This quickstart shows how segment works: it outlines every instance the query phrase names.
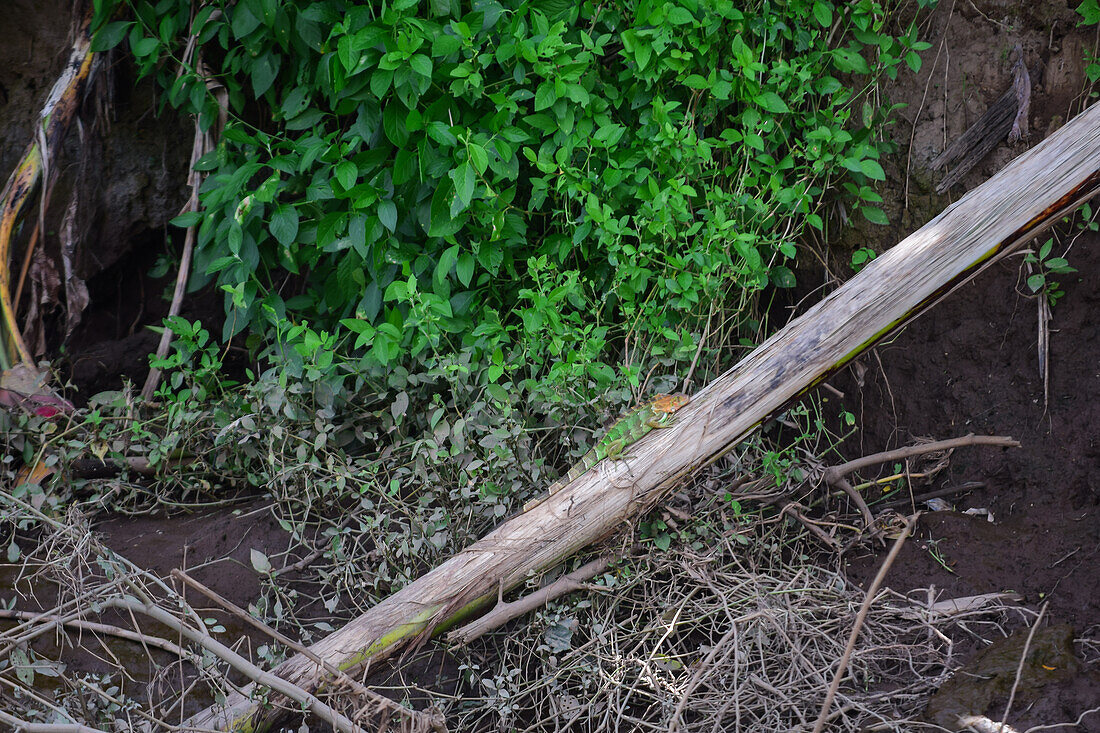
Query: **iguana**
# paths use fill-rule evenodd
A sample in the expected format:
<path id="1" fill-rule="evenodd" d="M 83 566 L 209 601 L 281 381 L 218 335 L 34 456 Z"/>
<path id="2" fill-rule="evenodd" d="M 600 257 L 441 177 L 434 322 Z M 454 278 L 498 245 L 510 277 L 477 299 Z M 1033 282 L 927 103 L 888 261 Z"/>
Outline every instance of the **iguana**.
<path id="1" fill-rule="evenodd" d="M 546 494 L 527 503 L 524 507 L 525 512 L 538 505 L 576 479 L 605 458 L 616 460 L 625 458 L 626 448 L 654 429 L 671 427 L 674 413 L 691 399 L 685 394 L 664 395 L 658 394 L 648 401 L 626 413 L 610 426 L 600 440 L 570 468 L 566 474 L 552 485 Z"/>

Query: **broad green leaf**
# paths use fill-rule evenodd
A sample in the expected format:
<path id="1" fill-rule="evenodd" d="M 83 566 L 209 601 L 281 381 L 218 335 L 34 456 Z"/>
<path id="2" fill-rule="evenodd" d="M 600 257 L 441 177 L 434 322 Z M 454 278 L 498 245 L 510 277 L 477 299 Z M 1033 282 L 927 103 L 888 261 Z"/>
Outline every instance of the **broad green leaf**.
<path id="1" fill-rule="evenodd" d="M 476 181 L 473 167 L 467 162 L 463 162 L 458 165 L 452 173 L 452 178 L 454 182 L 455 186 L 456 195 L 464 206 L 468 206 L 472 199 Z"/>
<path id="2" fill-rule="evenodd" d="M 459 224 L 450 213 L 451 203 L 454 198 L 454 188 L 450 181 L 446 179 L 435 189 L 430 206 L 429 231 L 429 236 L 440 237 L 452 234 L 458 230 Z"/>
<path id="3" fill-rule="evenodd" d="M 250 75 L 254 93 L 256 97 L 262 97 L 270 88 L 280 69 L 282 58 L 281 54 L 269 51 L 256 59 L 252 65 Z"/>
<path id="4" fill-rule="evenodd" d="M 377 214 L 382 224 L 391 232 L 395 232 L 397 221 L 397 210 L 396 205 L 392 199 L 385 199 L 379 202 Z"/>
<path id="5" fill-rule="evenodd" d="M 549 81 L 545 81 L 536 89 L 535 97 L 534 110 L 539 111 L 548 108 L 553 105 L 557 98 L 553 83 Z"/>
<path id="6" fill-rule="evenodd" d="M 35 666 L 30 660 L 27 654 L 23 649 L 16 647 L 10 653 L 11 661 L 16 677 L 25 685 L 29 687 L 34 685 Z M 9 546 L 8 555 L 10 559 L 12 556 L 12 550 Z M 18 553 L 16 553 L 16 559 L 18 559 Z M 13 541 L 12 546 L 15 546 Z"/>
<path id="7" fill-rule="evenodd" d="M 397 394 L 391 406 L 391 414 L 396 422 L 400 422 L 400 418 L 406 414 L 409 404 L 409 398 L 406 392 L 402 391 Z"/>
<path id="8" fill-rule="evenodd" d="M 388 139 L 398 148 L 403 147 L 408 140 L 409 134 L 406 127 L 407 111 L 402 104 L 396 101 L 391 101 L 386 107 L 383 113 L 383 128 Z"/>
<path id="9" fill-rule="evenodd" d="M 441 254 L 435 270 L 435 274 L 434 278 L 436 282 L 443 282 L 449 275 L 451 270 L 457 262 L 459 250 L 459 245 L 457 244 L 450 247 Z"/>
<path id="10" fill-rule="evenodd" d="M 1094 25 L 1100 22 L 1100 4 L 1095 0 L 1085 0 L 1077 7 L 1076 12 L 1082 15 L 1084 25 Z"/>
<path id="11" fill-rule="evenodd" d="M 508 393 L 501 384 L 491 383 L 485 386 L 485 392 L 496 401 L 501 404 L 509 404 L 510 401 Z"/>
<path id="12" fill-rule="evenodd" d="M 255 548 L 250 548 L 250 561 L 254 569 L 260 574 L 267 575 L 274 570 L 266 554 Z"/>
<path id="13" fill-rule="evenodd" d="M 272 234 L 281 245 L 288 246 L 295 241 L 299 228 L 299 215 L 296 208 L 288 204 L 280 204 L 272 215 L 269 228 Z"/>
<path id="14" fill-rule="evenodd" d="M 674 25 L 682 25 L 690 23 L 694 21 L 694 17 L 688 9 L 678 6 L 673 6 L 668 9 L 667 20 Z"/>
<path id="15" fill-rule="evenodd" d="M 188 211 L 170 220 L 170 224 L 177 227 L 184 228 L 195 226 L 203 220 L 203 216 L 202 212 L 196 211 Z"/>
<path id="16" fill-rule="evenodd" d="M 334 173 L 337 180 L 345 190 L 350 189 L 355 186 L 358 175 L 358 171 L 357 167 L 353 162 L 344 160 L 337 164 L 334 169 Z"/>
<path id="17" fill-rule="evenodd" d="M 127 33 L 134 24 L 133 21 L 117 21 L 106 24 L 96 33 L 91 46 L 91 50 L 95 52 L 100 52 L 110 50 L 116 46 L 125 38 Z"/>
<path id="18" fill-rule="evenodd" d="M 776 93 L 768 91 L 761 94 L 755 97 L 755 101 L 766 110 L 774 114 L 786 113 L 790 111 L 787 105 Z"/>
<path id="19" fill-rule="evenodd" d="M 888 225 L 889 221 L 885 213 L 880 209 L 876 207 L 866 206 L 861 206 L 859 209 L 865 218 L 872 223 L 882 225 Z"/>
<path id="20" fill-rule="evenodd" d="M 226 241 L 230 252 L 235 256 L 239 256 L 243 239 L 243 231 L 240 223 L 236 221 L 232 221 L 229 228 Z"/>
<path id="21" fill-rule="evenodd" d="M 281 107 L 282 116 L 287 119 L 293 118 L 306 109 L 310 102 L 308 88 L 304 86 L 297 86 L 286 97 Z"/>
<path id="22" fill-rule="evenodd" d="M 582 106 L 586 106 L 591 102 L 591 97 L 585 88 L 579 84 L 569 84 L 566 88 L 566 95 L 571 100 Z"/>
<path id="23" fill-rule="evenodd" d="M 437 58 L 449 56 L 459 50 L 462 44 L 460 39 L 455 36 L 446 33 L 442 33 L 433 40 L 432 49 L 432 55 Z"/>
<path id="24" fill-rule="evenodd" d="M 373 72 L 370 82 L 370 88 L 372 93 L 380 100 L 384 98 L 393 80 L 394 74 L 393 70 L 383 69 L 378 69 Z"/>
<path id="25" fill-rule="evenodd" d="M 853 72 L 861 74 L 870 74 L 870 69 L 866 61 L 862 55 L 850 48 L 844 47 L 836 48 L 831 51 L 836 68 L 843 73 L 848 73 Z"/>
<path id="26" fill-rule="evenodd" d="M 350 73 L 355 70 L 359 62 L 360 55 L 360 51 L 355 42 L 355 37 L 348 35 L 343 35 L 339 40 L 337 45 L 338 57 L 345 70 Z"/>
<path id="27" fill-rule="evenodd" d="M 470 143 L 467 149 L 470 159 L 474 166 L 478 174 L 484 174 L 488 164 L 488 157 L 484 148 L 476 143 Z"/>
<path id="28" fill-rule="evenodd" d="M 160 46 L 158 39 L 150 37 L 143 37 L 136 41 L 131 41 L 131 51 L 135 57 L 140 58 L 150 55 Z"/>
<path id="29" fill-rule="evenodd" d="M 468 287 L 472 281 L 475 265 L 475 257 L 470 253 L 467 252 L 459 255 L 456 266 L 456 274 L 462 285 Z"/>
<path id="30" fill-rule="evenodd" d="M 417 73 L 426 78 L 430 78 L 432 74 L 432 63 L 430 58 L 423 54 L 414 54 L 409 61 L 411 68 Z"/>
<path id="31" fill-rule="evenodd" d="M 873 180 L 880 181 L 885 181 L 885 173 L 881 166 L 877 161 L 870 159 L 862 159 L 859 164 L 861 170 L 865 175 Z"/>
<path id="32" fill-rule="evenodd" d="M 451 15 L 453 10 L 452 0 L 430 0 L 431 13 L 434 17 Z"/>
<path id="33" fill-rule="evenodd" d="M 706 78 L 699 74 L 693 74 L 688 76 L 683 80 L 683 84 L 689 88 L 698 90 L 707 89 L 711 86 L 710 85 Z"/>
<path id="34" fill-rule="evenodd" d="M 236 39 L 241 39 L 248 35 L 260 25 L 260 19 L 254 15 L 248 7 L 246 3 L 239 3 L 232 7 L 232 15 L 231 28 Z"/>
<path id="35" fill-rule="evenodd" d="M 918 73 L 922 66 L 922 60 L 916 51 L 908 51 L 905 57 L 906 63 L 913 73 Z"/>

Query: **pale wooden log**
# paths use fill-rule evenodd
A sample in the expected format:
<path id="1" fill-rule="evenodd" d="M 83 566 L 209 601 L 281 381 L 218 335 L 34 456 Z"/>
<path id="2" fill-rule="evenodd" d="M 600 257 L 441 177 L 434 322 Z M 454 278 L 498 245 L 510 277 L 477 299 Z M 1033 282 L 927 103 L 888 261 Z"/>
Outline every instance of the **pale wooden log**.
<path id="1" fill-rule="evenodd" d="M 1100 188 L 1100 106 L 1095 105 L 883 255 L 692 398 L 671 428 L 652 432 L 632 447 L 630 460 L 602 462 L 528 512 L 521 514 L 311 647 L 311 651 L 347 672 L 382 660 L 496 599 L 499 589 L 508 590 L 602 538 L 659 501 L 683 476 L 719 457 L 763 421 L 997 258 L 1031 238 Z M 191 719 L 190 725 L 234 730 L 265 729 L 279 715 L 236 694 L 221 711 L 212 707 Z M 300 654 L 280 664 L 273 672 L 308 691 L 318 688 L 323 676 L 315 663 Z"/>

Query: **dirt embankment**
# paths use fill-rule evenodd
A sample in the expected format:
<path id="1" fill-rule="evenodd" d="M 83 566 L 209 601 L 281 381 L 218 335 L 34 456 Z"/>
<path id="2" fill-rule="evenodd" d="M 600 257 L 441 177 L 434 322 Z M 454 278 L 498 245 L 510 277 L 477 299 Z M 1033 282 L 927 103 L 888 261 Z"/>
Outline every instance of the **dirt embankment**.
<path id="1" fill-rule="evenodd" d="M 886 582 L 900 591 L 935 584 L 948 598 L 1004 590 L 1021 592 L 1035 609 L 1049 602 L 1044 623 L 1070 625 L 1080 668 L 1016 697 L 1014 724 L 1021 727 L 1071 720 L 1100 701 L 1095 649 L 1086 640 L 1100 630 L 1100 373 L 1100 333 L 1096 319 L 1100 298 L 1100 236 L 1071 223 L 1054 234 L 1054 253 L 1064 252 L 1077 273 L 1055 276 L 1065 293 L 1052 308 L 1049 362 L 1049 403 L 1044 404 L 1044 385 L 1039 373 L 1038 301 L 1028 288 L 1021 255 L 998 263 L 863 359 L 859 370 L 849 370 L 835 380 L 862 429 L 848 453 L 871 453 L 928 437 L 940 439 L 973 433 L 1011 435 L 1023 444 L 1016 450 L 967 449 L 956 453 L 939 487 L 982 481 L 984 487 L 953 498 L 954 510 L 925 514 L 916 537 L 903 549 Z M 1076 3 L 958 2 L 942 2 L 922 36 L 932 42 L 919 78 L 902 78 L 892 97 L 909 105 L 901 114 L 913 124 L 896 128 L 901 149 L 886 198 L 893 204 L 892 222 L 912 221 L 910 229 L 897 231 L 897 240 L 1087 106 L 1085 58 L 1095 51 L 1095 30 L 1077 30 Z M 1029 140 L 999 146 L 944 198 L 934 194 L 927 163 L 1012 85 L 1012 48 L 1021 45 L 1027 65 L 1038 72 L 1033 79 Z M 875 572 L 880 555 L 850 558 L 849 572 L 865 581 Z M 1011 684 L 990 695 L 988 715 L 999 721 Z M 988 508 L 995 521 L 959 513 L 968 508 Z M 1100 730 L 1096 715 L 1084 720 L 1080 730 Z"/>

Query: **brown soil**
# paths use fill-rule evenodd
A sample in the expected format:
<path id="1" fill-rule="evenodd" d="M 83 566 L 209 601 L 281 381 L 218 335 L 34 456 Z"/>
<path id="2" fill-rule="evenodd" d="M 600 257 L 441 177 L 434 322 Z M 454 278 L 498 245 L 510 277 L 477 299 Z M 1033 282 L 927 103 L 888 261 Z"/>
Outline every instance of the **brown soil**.
<path id="1" fill-rule="evenodd" d="M 971 433 L 1009 435 L 1022 442 L 1019 449 L 968 448 L 955 452 L 949 470 L 928 490 L 976 481 L 986 486 L 951 498 L 955 510 L 926 513 L 889 573 L 887 584 L 900 591 L 934 585 L 948 598 L 1005 590 L 1020 592 L 1035 610 L 1049 602 L 1044 624 L 1068 624 L 1079 640 L 1100 630 L 1100 401 L 1100 336 L 1094 318 L 1100 299 L 1100 236 L 1089 231 L 1073 240 L 1069 226 L 1054 238 L 1078 272 L 1058 278 L 1066 293 L 1055 305 L 1051 322 L 1049 404 L 1039 375 L 1037 302 L 1025 285 L 1020 256 L 999 262 L 831 382 L 848 395 L 844 405 L 855 413 L 862 432 L 847 444 L 848 454 L 869 454 L 925 438 L 942 439 Z M 967 2 L 942 2 L 924 36 L 933 43 L 919 79 L 905 79 L 893 98 L 909 103 L 911 147 L 903 150 L 893 184 L 901 220 L 911 216 L 913 230 L 945 204 L 928 191 L 932 177 L 919 169 L 969 125 L 1011 84 L 1009 49 L 1020 42 L 1029 67 L 1041 69 L 1034 83 L 1030 119 L 1033 145 L 1079 110 L 1085 50 L 1094 48 L 1095 38 L 1072 31 L 1077 19 L 1067 3 Z M 1100 680 L 1093 655 L 1092 664 L 1033 688 L 1021 683 L 1009 722 L 1018 728 L 1069 721 L 1100 702 Z M 987 178 L 1025 148 L 1001 145 L 958 186 L 951 199 Z M 848 557 L 848 571 L 865 584 L 877 571 L 883 551 Z M 990 718 L 1000 721 L 1011 685 L 982 700 Z M 960 513 L 969 508 L 988 508 L 996 521 Z M 1078 730 L 1100 731 L 1100 715 L 1085 719 Z M 906 182 L 904 164 L 907 151 L 913 171 Z M 1086 651 L 1080 640 L 1076 646 L 1079 658 Z"/>

